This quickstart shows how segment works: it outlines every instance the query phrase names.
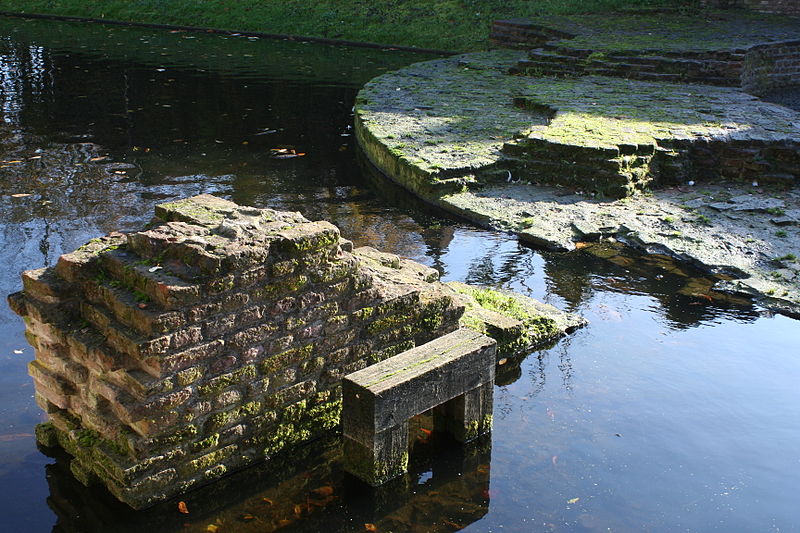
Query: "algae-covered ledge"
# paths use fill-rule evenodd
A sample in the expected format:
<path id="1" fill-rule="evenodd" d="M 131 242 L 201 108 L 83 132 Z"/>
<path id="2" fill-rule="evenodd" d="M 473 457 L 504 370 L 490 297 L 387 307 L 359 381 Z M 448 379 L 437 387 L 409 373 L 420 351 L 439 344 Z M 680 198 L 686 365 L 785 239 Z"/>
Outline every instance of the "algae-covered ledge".
<path id="1" fill-rule="evenodd" d="M 136 508 L 146 507 L 291 448 L 340 426 L 342 377 L 456 330 L 464 324 L 490 333 L 502 333 L 507 351 L 545 342 L 583 324 L 582 320 L 543 305 L 503 321 L 502 308 L 479 316 L 458 290 L 438 281 L 438 272 L 415 262 L 369 248 L 354 248 L 330 222 L 311 222 L 298 213 L 243 207 L 212 196 L 204 195 L 156 207 L 156 221 L 143 231 L 105 236 L 61 257 L 54 267 L 23 273 L 24 290 L 8 297 L 12 308 L 26 319 L 26 335 L 37 352 L 28 369 L 35 382 L 35 398 L 50 420 L 36 431 L 40 444 L 61 447 L 73 456 L 70 470 L 85 484 L 101 482 L 118 498 Z"/>
<path id="2" fill-rule="evenodd" d="M 738 89 L 593 76 L 562 78 L 508 75 L 508 70 L 522 55 L 508 50 L 471 54 L 416 64 L 372 80 L 357 96 L 356 131 L 364 152 L 380 171 L 427 201 L 481 225 L 515 233 L 525 242 L 555 250 L 572 250 L 576 242 L 604 237 L 619 239 L 643 251 L 668 255 L 730 279 L 718 287 L 759 298 L 766 306 L 792 314 L 800 314 L 800 198 L 795 189 L 800 178 L 800 113 L 763 101 Z"/>

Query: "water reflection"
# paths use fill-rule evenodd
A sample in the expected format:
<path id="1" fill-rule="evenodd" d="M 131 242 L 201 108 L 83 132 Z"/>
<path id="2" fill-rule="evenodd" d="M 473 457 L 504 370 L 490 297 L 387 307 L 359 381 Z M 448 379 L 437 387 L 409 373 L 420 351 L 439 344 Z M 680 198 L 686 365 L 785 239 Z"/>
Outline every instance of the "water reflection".
<path id="1" fill-rule="evenodd" d="M 365 531 L 375 527 L 374 531 L 444 532 L 462 529 L 483 517 L 489 510 L 489 485 L 491 454 L 491 438 L 483 438 L 464 447 L 446 439 L 440 440 L 427 436 L 413 445 L 409 473 L 379 488 L 371 488 L 339 469 L 340 441 L 336 438 L 319 441 L 190 493 L 181 498 L 188 513 L 178 512 L 178 500 L 167 502 L 146 511 L 136 512 L 115 500 L 105 489 L 85 487 L 75 480 L 69 469 L 69 456 L 53 450 L 55 462 L 45 467 L 50 490 L 48 505 L 58 518 L 53 532 L 141 532 L 166 533 L 180 530 L 193 532 L 224 531 L 248 532 L 295 531 Z"/>
<path id="2" fill-rule="evenodd" d="M 784 317 L 764 318 L 750 303 L 713 292 L 710 280 L 658 256 L 641 257 L 614 246 L 588 246 L 569 254 L 539 253 L 502 234 L 480 230 L 433 211 L 370 170 L 353 150 L 350 112 L 356 85 L 384 69 L 424 57 L 200 35 L 0 19 L 0 101 L 4 119 L 0 126 L 0 252 L 2 293 L 19 288 L 19 271 L 53 263 L 57 256 L 102 233 L 138 228 L 150 218 L 154 203 L 208 191 L 245 204 L 303 211 L 309 218 L 331 220 L 352 240 L 417 259 L 440 270 L 444 279 L 507 287 L 585 315 L 593 324 L 554 346 L 508 359 L 498 367 L 492 447 L 434 454 L 435 444 L 418 432 L 410 475 L 385 491 L 366 493 L 349 483 L 337 467 L 338 439 L 317 443 L 186 497 L 189 515 L 178 513 L 175 502 L 139 514 L 75 483 L 62 456 L 46 467 L 29 434 L 40 416 L 24 366 L 33 357 L 17 318 L 0 305 L 0 484 L 18 497 L 0 500 L 3 528 L 19 531 L 91 531 L 231 531 L 270 531 L 279 526 L 296 531 L 364 531 L 367 523 L 382 531 L 607 531 L 743 531 L 799 530 L 793 497 L 800 480 L 795 449 L 800 437 L 796 323 Z M 308 155 L 287 160 L 270 159 L 269 148 L 291 145 Z"/>

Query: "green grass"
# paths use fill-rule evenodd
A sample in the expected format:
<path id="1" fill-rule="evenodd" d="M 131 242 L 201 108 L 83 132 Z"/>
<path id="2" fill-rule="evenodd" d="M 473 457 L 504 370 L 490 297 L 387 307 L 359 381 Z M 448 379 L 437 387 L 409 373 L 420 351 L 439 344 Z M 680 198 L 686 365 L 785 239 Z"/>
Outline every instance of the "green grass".
<path id="1" fill-rule="evenodd" d="M 287 0 L 277 1 L 261 0 L 217 1 L 199 0 L 0 0 L 0 10 L 21 13 L 65 15 L 124 21 L 167 24 L 319 37 L 459 51 L 479 50 L 487 47 L 489 26 L 494 19 L 582 13 L 605 13 L 622 8 L 675 6 L 676 2 L 668 0 L 498 0 L 357 0 L 345 2 L 341 0 Z"/>

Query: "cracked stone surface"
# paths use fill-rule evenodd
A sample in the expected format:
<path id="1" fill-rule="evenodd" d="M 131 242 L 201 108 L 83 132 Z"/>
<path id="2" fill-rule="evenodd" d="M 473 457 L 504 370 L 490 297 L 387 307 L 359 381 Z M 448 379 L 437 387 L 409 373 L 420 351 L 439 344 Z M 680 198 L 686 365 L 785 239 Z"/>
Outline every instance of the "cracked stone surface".
<path id="1" fill-rule="evenodd" d="M 800 315 L 800 190 L 780 191 L 729 183 L 667 189 L 614 201 L 603 201 L 554 187 L 531 187 L 515 184 L 492 187 L 478 192 L 464 192 L 442 197 L 441 206 L 487 226 L 515 232 L 523 242 L 553 250 L 572 250 L 578 242 L 612 237 L 644 252 L 667 255 L 692 265 L 708 273 L 730 279 L 718 281 L 715 289 L 753 297 L 768 308 L 795 316 Z"/>
<path id="2" fill-rule="evenodd" d="M 624 161 L 627 153 L 643 159 L 646 146 L 656 151 L 694 143 L 704 147 L 753 147 L 759 155 L 745 164 L 749 169 L 759 164 L 764 145 L 782 149 L 780 160 L 795 165 L 800 152 L 800 113 L 778 105 L 766 103 L 737 89 L 595 77 L 557 79 L 513 76 L 504 73 L 523 53 L 506 50 L 472 54 L 416 64 L 372 80 L 359 95 L 356 108 L 357 134 L 366 154 L 384 173 L 428 201 L 479 224 L 515 233 L 525 242 L 550 249 L 571 250 L 580 241 L 613 237 L 645 252 L 666 254 L 728 279 L 717 283 L 720 289 L 756 297 L 767 307 L 790 314 L 800 315 L 800 228 L 797 215 L 800 208 L 796 169 L 780 175 L 787 180 L 763 180 L 741 171 L 739 180 L 724 179 L 714 165 L 688 164 L 678 179 L 662 180 L 660 189 L 615 200 L 589 194 L 591 184 L 607 160 Z M 518 155 L 508 148 L 534 142 L 548 143 L 536 156 L 574 159 L 557 162 L 555 175 L 571 165 L 584 166 L 585 180 L 565 180 L 567 187 L 545 185 L 541 174 L 515 159 Z"/>

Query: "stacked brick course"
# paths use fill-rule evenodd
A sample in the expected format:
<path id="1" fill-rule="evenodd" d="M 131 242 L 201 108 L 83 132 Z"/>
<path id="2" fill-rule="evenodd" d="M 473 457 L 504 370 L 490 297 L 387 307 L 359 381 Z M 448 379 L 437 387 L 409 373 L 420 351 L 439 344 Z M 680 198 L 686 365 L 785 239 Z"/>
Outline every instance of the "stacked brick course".
<path id="1" fill-rule="evenodd" d="M 242 207 L 207 195 L 157 207 L 155 221 L 149 229 L 127 235 L 115 234 L 93 241 L 73 253 L 62 256 L 55 267 L 24 273 L 24 291 L 10 296 L 11 307 L 25 318 L 28 338 L 37 353 L 29 368 L 35 382 L 37 403 L 46 411 L 51 422 L 36 429 L 39 440 L 47 446 L 60 445 L 73 456 L 71 471 L 86 484 L 101 480 L 115 496 L 136 508 L 142 508 L 266 458 L 294 444 L 308 440 L 339 424 L 342 376 L 456 329 L 463 310 L 430 268 L 367 248 L 356 249 L 328 222 L 310 222 L 298 214 Z"/>
<path id="2" fill-rule="evenodd" d="M 748 92 L 758 95 L 773 89 L 800 83 L 800 40 L 752 44 L 741 48 L 700 51 L 690 50 L 675 52 L 649 50 L 616 52 L 572 47 L 568 41 L 575 36 L 528 21 L 515 19 L 494 21 L 490 35 L 491 44 L 498 47 L 530 49 L 529 56 L 511 69 L 511 73 L 539 76 L 573 76 L 600 75 L 642 80 L 705 84 L 732 87 L 741 87 Z M 800 2 L 794 2 L 796 11 L 788 14 L 800 15 Z"/>
<path id="3" fill-rule="evenodd" d="M 796 0 L 701 0 L 701 4 L 709 7 L 725 9 L 732 8 L 743 8 L 764 13 L 773 13 L 794 16 L 800 16 L 800 3 Z"/>
<path id="4" fill-rule="evenodd" d="M 773 89 L 800 83 L 800 41 L 790 41 L 786 42 L 762 45 L 751 47 L 748 51 L 742 67 L 741 84 L 743 89 L 753 94 L 761 94 Z"/>

